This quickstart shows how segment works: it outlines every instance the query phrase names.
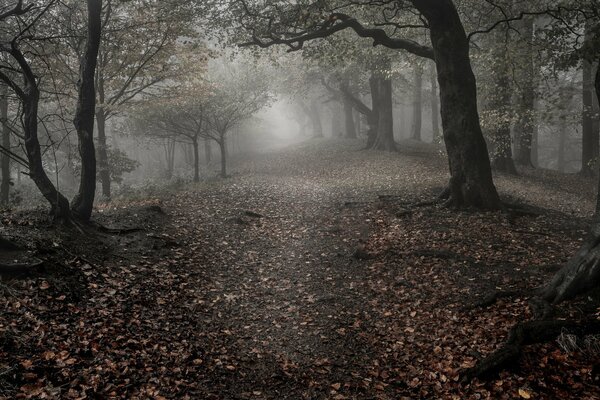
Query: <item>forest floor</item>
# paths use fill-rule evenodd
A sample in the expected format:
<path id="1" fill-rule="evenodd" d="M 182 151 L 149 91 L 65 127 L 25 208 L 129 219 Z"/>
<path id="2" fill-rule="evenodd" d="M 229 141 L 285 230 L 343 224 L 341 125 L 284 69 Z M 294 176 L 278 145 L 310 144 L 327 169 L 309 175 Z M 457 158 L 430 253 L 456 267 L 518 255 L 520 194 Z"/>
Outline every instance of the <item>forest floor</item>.
<path id="1" fill-rule="evenodd" d="M 235 163 L 232 178 L 207 182 L 156 198 L 109 204 L 97 210 L 96 219 L 107 226 L 142 227 L 143 231 L 80 235 L 48 225 L 42 213 L 4 213 L 0 234 L 26 249 L 13 252 L 16 258 L 43 260 L 39 270 L 0 283 L 0 398 L 143 399 L 515 399 L 599 399 L 598 353 L 566 350 L 560 341 L 528 347 L 519 364 L 487 381 L 460 382 L 460 372 L 501 345 L 511 325 L 531 317 L 526 296 L 545 281 L 574 253 L 584 239 L 594 202 L 595 181 L 547 172 L 525 172 L 519 177 L 497 176 L 497 185 L 505 198 L 529 204 L 533 215 L 455 211 L 418 203 L 432 199 L 447 181 L 447 165 L 431 146 L 403 142 L 399 155 L 362 151 L 360 142 L 322 139 Z M 470 307 L 489 293 L 499 289 L 521 291 L 522 295 L 502 299 L 487 308 Z M 563 309 L 572 317 L 591 311 L 580 302 Z"/>

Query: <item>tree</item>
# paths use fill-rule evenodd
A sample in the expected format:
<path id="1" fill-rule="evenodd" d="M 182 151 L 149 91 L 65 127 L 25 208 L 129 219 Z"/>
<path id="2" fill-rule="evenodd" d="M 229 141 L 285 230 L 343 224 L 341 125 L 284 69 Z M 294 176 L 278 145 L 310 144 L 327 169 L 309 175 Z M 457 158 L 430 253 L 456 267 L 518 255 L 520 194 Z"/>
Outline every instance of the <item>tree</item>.
<path id="1" fill-rule="evenodd" d="M 226 142 L 228 133 L 235 127 L 246 121 L 272 101 L 272 97 L 270 89 L 270 78 L 268 72 L 263 68 L 257 68 L 253 71 L 245 65 L 242 69 L 239 65 L 231 65 L 227 68 L 221 65 L 211 76 L 215 83 L 213 92 L 209 104 L 209 112 L 207 113 L 208 129 L 205 134 L 209 138 L 215 141 L 219 146 L 221 157 L 221 177 L 227 177 L 227 153 Z M 312 103 L 313 112 L 318 114 L 319 110 L 315 108 L 316 103 Z M 322 128 L 318 117 L 320 132 L 322 136 Z"/>
<path id="2" fill-rule="evenodd" d="M 593 176 L 595 173 L 595 166 L 600 155 L 600 126 L 598 114 L 598 100 L 594 88 L 594 70 L 595 64 L 583 58 L 582 63 L 582 72 L 583 76 L 582 83 L 583 105 L 582 116 L 582 160 L 581 173 L 586 176 Z M 590 29 L 589 22 L 586 26 L 586 40 L 592 40 Z"/>
<path id="3" fill-rule="evenodd" d="M 534 167 L 533 152 L 533 146 L 538 144 L 534 142 L 534 130 L 536 129 L 535 114 L 535 105 L 537 78 L 536 67 L 536 59 L 534 49 L 534 17 L 528 16 L 522 20 L 522 26 L 520 30 L 522 34 L 518 59 L 524 60 L 524 64 L 520 74 L 520 84 L 517 93 L 517 100 L 519 108 L 519 114 L 515 129 L 518 140 L 518 144 L 516 147 L 515 162 L 521 166 L 530 167 Z"/>
<path id="4" fill-rule="evenodd" d="M 249 27 L 252 38 L 247 44 L 262 47 L 285 44 L 291 50 L 299 50 L 309 41 L 330 36 L 343 30 L 350 29 L 360 36 L 373 39 L 374 43 L 391 49 L 408 51 L 418 56 L 436 60 L 442 109 L 442 121 L 451 177 L 448 188 L 445 192 L 449 205 L 496 209 L 502 205 L 492 179 L 491 168 L 486 145 L 480 126 L 477 105 L 477 88 L 469 57 L 469 40 L 458 12 L 452 0 L 414 0 L 401 4 L 398 11 L 411 11 L 418 13 L 427 24 L 418 25 L 423 29 L 428 28 L 432 47 L 427 46 L 412 40 L 394 37 L 384 29 L 367 27 L 347 13 L 336 12 L 342 7 L 338 4 L 329 9 L 319 1 L 296 7 L 292 4 L 274 6 L 271 1 L 265 9 L 265 4 L 241 0 L 232 2 L 231 7 L 235 21 L 241 21 L 242 27 Z M 374 1 L 360 5 L 364 7 L 384 7 Z M 404 28 L 403 24 L 393 21 L 385 21 L 384 24 Z M 389 85 L 384 85 L 383 92 L 388 93 Z M 278 34 L 283 25 L 285 34 Z M 351 10 L 351 4 L 345 3 L 346 8 Z"/>
<path id="5" fill-rule="evenodd" d="M 12 5 L 4 7 L 0 13 L 0 22 L 6 22 L 3 26 L 5 36 L 13 38 L 7 43 L 0 43 L 0 53 L 6 56 L 0 70 L 0 79 L 18 96 L 22 109 L 22 120 L 25 150 L 27 158 L 24 162 L 29 169 L 29 175 L 52 208 L 55 220 L 70 221 L 72 216 L 68 200 L 56 187 L 49 178 L 44 168 L 38 135 L 40 88 L 38 76 L 34 71 L 36 61 L 40 61 L 39 43 L 44 41 L 44 34 L 37 36 L 36 28 L 58 2 L 54 0 L 50 0 L 42 4 L 32 3 L 26 6 L 21 0 Z M 82 169 L 79 192 L 73 202 L 73 210 L 76 217 L 86 220 L 90 219 L 95 191 L 95 158 L 93 154 L 93 117 L 95 98 L 93 85 L 100 31 L 100 20 L 101 0 L 88 0 L 88 37 L 85 56 L 81 59 L 78 106 L 74 122 L 77 129 L 82 160 L 85 165 Z"/>
<path id="6" fill-rule="evenodd" d="M 8 118 L 8 88 L 5 84 L 0 87 L 0 121 L 2 128 L 2 149 L 3 149 L 1 158 L 2 178 L 0 186 L 0 205 L 8 205 L 9 199 L 9 194 L 11 182 L 10 159 L 10 155 L 9 153 L 11 146 L 9 123 Z"/>
<path id="7" fill-rule="evenodd" d="M 423 66 L 418 62 L 416 62 L 413 68 L 413 113 L 411 134 L 411 138 L 415 140 L 421 141 L 422 119 L 422 102 L 423 80 Z"/>
<path id="8" fill-rule="evenodd" d="M 74 122 L 79 142 L 79 151 L 81 159 L 81 170 L 79 190 L 71 205 L 74 213 L 83 220 L 89 220 L 92 213 L 96 188 L 96 158 L 93 135 L 96 100 L 95 81 L 96 68 L 101 36 L 101 22 L 102 0 L 87 0 L 88 18 L 88 33 L 85 52 L 81 61 L 80 76 L 78 83 L 78 99 Z"/>
<path id="9" fill-rule="evenodd" d="M 38 136 L 38 112 L 40 92 L 36 75 L 33 70 L 30 62 L 21 49 L 23 45 L 27 47 L 28 43 L 23 41 L 23 35 L 34 27 L 34 21 L 38 20 L 56 3 L 52 0 L 43 7 L 37 7 L 32 3 L 24 7 L 23 1 L 18 1 L 15 5 L 5 6 L 0 15 L 0 22 L 6 23 L 8 33 L 12 38 L 9 42 L 0 44 L 0 52 L 7 56 L 6 62 L 0 72 L 0 79 L 17 95 L 22 106 L 22 122 L 29 175 L 52 208 L 52 213 L 56 219 L 70 219 L 70 210 L 68 200 L 58 191 L 44 170 Z M 17 26 L 26 26 L 25 30 L 21 30 Z M 17 83 L 19 79 L 23 83 Z"/>

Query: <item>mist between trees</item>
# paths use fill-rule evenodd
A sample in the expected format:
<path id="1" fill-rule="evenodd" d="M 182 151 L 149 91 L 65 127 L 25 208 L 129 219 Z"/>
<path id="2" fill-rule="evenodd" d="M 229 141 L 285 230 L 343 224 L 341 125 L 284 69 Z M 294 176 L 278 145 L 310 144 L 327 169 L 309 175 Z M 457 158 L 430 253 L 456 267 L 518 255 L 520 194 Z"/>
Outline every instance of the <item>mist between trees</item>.
<path id="1" fill-rule="evenodd" d="M 397 0 L 393 1 L 297 0 L 151 0 L 0 0 L 0 69 L 1 169 L 0 202 L 9 214 L 44 207 L 52 224 L 80 232 L 108 230 L 94 219 L 100 209 L 110 208 L 112 203 L 151 198 L 155 192 L 203 188 L 243 177 L 249 161 L 307 142 L 346 139 L 371 157 L 401 156 L 416 146 L 448 162 L 446 186 L 422 204 L 453 210 L 459 216 L 464 210 L 524 215 L 533 212 L 509 200 L 497 188 L 496 179 L 575 179 L 597 186 L 600 151 L 600 3 L 596 0 Z M 467 381 L 487 377 L 516 362 L 525 345 L 553 340 L 567 328 L 583 336 L 597 332 L 598 319 L 590 315 L 576 320 L 552 319 L 556 307 L 598 288 L 600 281 L 600 231 L 594 218 L 589 237 L 577 253 L 531 296 L 533 320 L 515 325 L 505 345 L 460 374 Z M 491 290 L 487 295 L 490 303 L 512 295 Z"/>

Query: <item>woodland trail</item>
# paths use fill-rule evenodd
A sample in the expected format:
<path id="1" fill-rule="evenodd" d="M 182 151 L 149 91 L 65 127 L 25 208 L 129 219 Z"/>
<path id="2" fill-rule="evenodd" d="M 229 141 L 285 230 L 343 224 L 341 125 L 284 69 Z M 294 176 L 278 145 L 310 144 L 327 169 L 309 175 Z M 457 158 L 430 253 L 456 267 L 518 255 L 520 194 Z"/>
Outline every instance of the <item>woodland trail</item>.
<path id="1" fill-rule="evenodd" d="M 60 299 L 65 288 L 52 281 L 36 281 L 27 301 L 11 302 L 6 318 L 21 318 L 11 358 L 19 364 L 14 384 L 25 397 L 48 393 L 67 398 L 308 399 L 518 398 L 520 392 L 539 398 L 599 398 L 589 356 L 564 353 L 555 343 L 529 349 L 520 366 L 488 382 L 459 383 L 459 372 L 501 344 L 510 325 L 529 317 L 525 297 L 502 300 L 488 309 L 468 309 L 471 304 L 494 288 L 528 291 L 542 282 L 576 249 L 585 232 L 582 219 L 586 211 L 568 210 L 574 186 L 558 182 L 552 190 L 531 180 L 499 177 L 501 191 L 547 208 L 544 215 L 518 217 L 517 221 L 500 213 L 457 212 L 433 206 L 414 206 L 417 202 L 430 199 L 446 180 L 445 161 L 426 146 L 407 147 L 401 155 L 359 151 L 359 142 L 318 141 L 237 163 L 233 178 L 203 184 L 164 198 L 160 206 L 167 214 L 156 235 L 162 239 L 160 250 L 137 251 L 133 241 L 96 268 L 83 263 L 85 286 L 80 300 Z M 585 200 L 578 203 L 593 207 L 593 197 L 579 193 Z M 527 198 L 528 193 L 541 193 L 539 198 Z"/>

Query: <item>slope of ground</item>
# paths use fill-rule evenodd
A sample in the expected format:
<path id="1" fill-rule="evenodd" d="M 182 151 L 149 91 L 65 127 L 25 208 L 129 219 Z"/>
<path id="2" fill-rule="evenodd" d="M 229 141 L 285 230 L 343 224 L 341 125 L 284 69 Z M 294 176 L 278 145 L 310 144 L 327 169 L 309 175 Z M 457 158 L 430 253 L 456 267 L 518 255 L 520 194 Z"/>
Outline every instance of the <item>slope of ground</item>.
<path id="1" fill-rule="evenodd" d="M 580 186 L 577 179 L 559 181 L 535 171 L 519 178 L 497 177 L 501 193 L 543 208 L 542 215 L 510 216 L 505 214 L 457 212 L 417 203 L 430 199 L 447 181 L 445 161 L 431 147 L 407 143 L 400 154 L 361 151 L 358 141 L 313 141 L 252 160 L 237 161 L 233 178 L 198 185 L 155 202 L 102 209 L 103 222 L 144 226 L 146 232 L 103 237 L 104 248 L 90 242 L 71 257 L 63 250 L 69 241 L 49 245 L 78 278 L 77 284 L 63 285 L 61 278 L 41 274 L 3 284 L 0 298 L 5 309 L 0 318 L 0 393 L 7 398 L 370 399 L 599 398 L 594 355 L 584 352 L 566 352 L 556 343 L 529 348 L 520 365 L 487 382 L 459 383 L 459 372 L 501 344 L 510 325 L 530 317 L 525 300 L 527 291 L 544 282 L 576 249 L 585 234 L 587 218 L 593 208 L 593 191 Z M 523 290 L 523 295 L 505 299 L 486 309 L 468 307 L 493 289 Z M 31 249 L 33 257 L 46 258 L 41 250 Z M 585 311 L 574 307 L 566 312 L 577 314 Z"/>

